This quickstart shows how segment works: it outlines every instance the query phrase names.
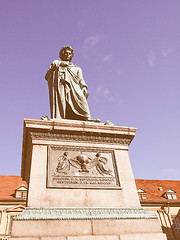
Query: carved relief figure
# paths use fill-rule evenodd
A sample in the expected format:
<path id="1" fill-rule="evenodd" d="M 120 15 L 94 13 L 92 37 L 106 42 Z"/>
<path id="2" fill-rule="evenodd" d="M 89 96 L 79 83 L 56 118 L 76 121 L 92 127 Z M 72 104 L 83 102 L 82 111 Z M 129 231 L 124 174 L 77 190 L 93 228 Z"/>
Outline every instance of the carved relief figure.
<path id="1" fill-rule="evenodd" d="M 103 157 L 102 158 L 100 153 L 97 153 L 93 159 L 82 153 L 77 156 L 74 158 L 69 157 L 67 152 L 64 152 L 63 156 L 60 156 L 58 159 L 58 164 L 56 169 L 58 173 L 62 173 L 66 174 L 69 172 L 70 168 L 70 166 L 79 169 L 79 172 L 88 173 L 89 173 L 89 170 L 95 167 L 98 172 L 102 175 L 111 175 L 112 171 L 110 169 L 106 169 L 105 165 L 107 164 L 107 158 Z"/>
<path id="2" fill-rule="evenodd" d="M 93 160 L 94 164 L 95 163 L 96 168 L 99 173 L 103 175 L 104 174 L 112 175 L 111 174 L 112 171 L 108 169 L 105 168 L 105 166 L 107 162 L 107 158 L 103 157 L 101 157 L 101 153 L 97 153 L 94 159 Z"/>
<path id="3" fill-rule="evenodd" d="M 65 151 L 62 157 L 61 155 L 58 159 L 58 164 L 56 169 L 58 173 L 65 173 L 65 174 L 70 170 L 69 159 L 67 151 L 66 153 Z"/>
<path id="4" fill-rule="evenodd" d="M 48 82 L 50 103 L 51 118 L 63 119 L 84 120 L 90 120 L 91 117 L 88 105 L 86 100 L 88 96 L 87 90 L 87 86 L 84 80 L 81 68 L 71 62 L 74 55 L 74 52 L 71 46 L 65 46 L 60 50 L 59 54 L 60 60 L 54 60 L 46 73 L 45 78 Z"/>

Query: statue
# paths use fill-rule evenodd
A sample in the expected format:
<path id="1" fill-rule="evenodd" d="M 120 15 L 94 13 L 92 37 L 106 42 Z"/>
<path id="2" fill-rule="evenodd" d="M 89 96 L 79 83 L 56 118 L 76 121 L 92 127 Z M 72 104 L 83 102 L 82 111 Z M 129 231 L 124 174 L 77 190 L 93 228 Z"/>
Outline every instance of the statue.
<path id="1" fill-rule="evenodd" d="M 87 86 L 83 78 L 82 72 L 81 68 L 71 62 L 74 55 L 74 52 L 71 46 L 65 46 L 60 50 L 59 54 L 60 60 L 54 60 L 46 73 L 45 78 L 48 82 L 49 92 L 50 106 L 51 114 L 51 118 L 63 119 L 84 120 L 86 121 L 91 120 L 91 117 L 88 105 L 86 100 L 88 96 L 87 90 Z"/>

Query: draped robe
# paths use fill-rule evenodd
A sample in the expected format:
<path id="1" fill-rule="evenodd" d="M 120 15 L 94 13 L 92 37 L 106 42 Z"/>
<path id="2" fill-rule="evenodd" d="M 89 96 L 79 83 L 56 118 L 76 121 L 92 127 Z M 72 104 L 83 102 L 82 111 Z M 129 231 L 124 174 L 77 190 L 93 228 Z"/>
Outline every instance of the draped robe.
<path id="1" fill-rule="evenodd" d="M 70 62 L 55 60 L 51 65 L 48 70 L 45 77 L 48 82 L 49 92 L 50 106 L 51 114 L 51 118 L 63 119 L 67 119 L 67 110 L 70 109 L 72 113 L 71 116 L 73 117 L 70 119 L 82 120 L 86 120 L 91 119 L 91 117 L 89 109 L 86 98 L 81 88 L 88 88 L 83 78 L 82 71 L 79 67 Z M 53 64 L 56 64 L 57 68 L 53 68 Z"/>

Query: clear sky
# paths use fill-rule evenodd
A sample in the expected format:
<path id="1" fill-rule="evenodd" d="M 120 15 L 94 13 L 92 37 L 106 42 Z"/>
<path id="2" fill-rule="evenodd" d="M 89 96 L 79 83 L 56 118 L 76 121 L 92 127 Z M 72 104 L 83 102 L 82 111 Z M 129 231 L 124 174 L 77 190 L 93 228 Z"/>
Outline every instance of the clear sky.
<path id="1" fill-rule="evenodd" d="M 42 115 L 49 114 L 49 100 L 47 83 L 44 78 L 46 71 L 53 60 L 57 59 L 60 48 L 65 45 L 71 45 L 75 52 L 73 62 L 82 68 L 85 80 L 89 88 L 89 96 L 88 100 L 92 118 L 100 118 L 103 123 L 109 120 L 116 125 L 137 127 L 136 136 L 130 146 L 129 152 L 135 178 L 160 179 L 180 179 L 180 47 L 180 0 L 174 0 L 50 0 L 33 0 L 29 1 L 19 0 L 12 0 L 6 1 L 0 0 L 0 78 L 1 82 L 0 93 L 1 130 L 0 139 L 0 174 L 20 175 L 22 145 L 23 123 L 24 118 L 40 119 Z"/>

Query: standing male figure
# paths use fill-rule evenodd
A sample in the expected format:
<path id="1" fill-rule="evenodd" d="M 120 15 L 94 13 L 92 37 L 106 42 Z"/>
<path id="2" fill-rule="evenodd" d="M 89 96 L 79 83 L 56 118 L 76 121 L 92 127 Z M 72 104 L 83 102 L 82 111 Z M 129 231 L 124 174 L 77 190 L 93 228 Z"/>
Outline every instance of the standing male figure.
<path id="1" fill-rule="evenodd" d="M 59 54 L 60 60 L 54 60 L 46 73 L 45 78 L 48 82 L 50 103 L 51 118 L 63 119 L 84 120 L 90 120 L 91 117 L 88 105 L 86 100 L 88 96 L 87 90 L 87 86 L 83 78 L 82 72 L 81 68 L 72 63 L 71 61 L 74 55 L 74 52 L 71 46 L 65 46 L 60 50 Z"/>

